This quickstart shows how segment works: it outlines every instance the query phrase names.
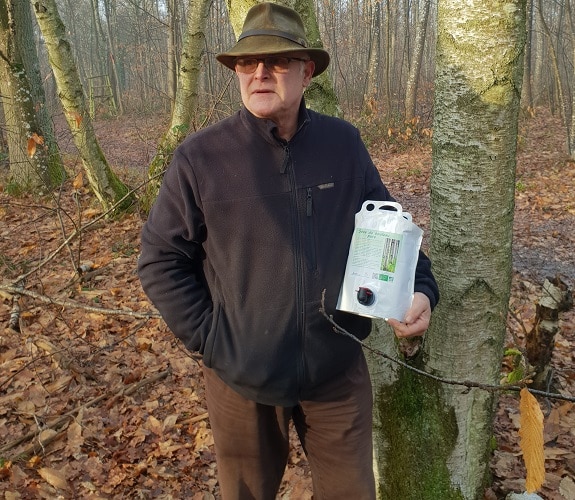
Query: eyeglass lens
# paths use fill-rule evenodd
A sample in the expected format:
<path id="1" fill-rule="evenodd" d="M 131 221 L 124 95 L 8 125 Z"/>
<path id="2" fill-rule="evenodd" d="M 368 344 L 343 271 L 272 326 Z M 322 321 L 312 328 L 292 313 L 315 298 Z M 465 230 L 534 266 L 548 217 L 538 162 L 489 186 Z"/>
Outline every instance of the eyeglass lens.
<path id="1" fill-rule="evenodd" d="M 277 73 L 286 73 L 289 69 L 290 62 L 295 60 L 299 61 L 303 61 L 303 59 L 278 56 L 270 56 L 263 58 L 238 58 L 235 63 L 236 65 L 236 69 L 240 72 L 249 74 L 255 72 L 258 66 L 260 61 L 262 61 L 268 70 Z"/>

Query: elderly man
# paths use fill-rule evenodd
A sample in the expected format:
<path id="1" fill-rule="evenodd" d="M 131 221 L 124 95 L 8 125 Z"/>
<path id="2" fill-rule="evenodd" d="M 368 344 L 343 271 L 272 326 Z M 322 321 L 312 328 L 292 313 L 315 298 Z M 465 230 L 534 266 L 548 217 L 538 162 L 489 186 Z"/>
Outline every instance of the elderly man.
<path id="1" fill-rule="evenodd" d="M 301 18 L 294 10 L 265 2 L 249 10 L 239 40 L 229 52 L 217 54 L 217 60 L 237 73 L 244 107 L 234 115 L 188 137 L 176 151 L 150 215 L 143 229 L 139 272 L 142 285 L 174 334 L 191 350 L 202 353 L 207 404 L 214 438 L 221 498 L 274 500 L 282 479 L 289 452 L 288 425 L 292 420 L 312 469 L 314 500 L 375 499 L 375 488 L 372 470 L 372 390 L 361 345 L 335 332 L 319 310 L 324 289 L 326 310 L 343 327 L 363 339 L 370 333 L 370 319 L 335 310 L 354 226 L 354 216 L 365 200 L 392 200 L 355 128 L 346 122 L 306 109 L 302 93 L 313 77 L 326 70 L 330 57 L 324 50 L 308 47 Z M 418 336 L 425 332 L 439 293 L 426 256 L 421 253 L 417 267 L 413 303 L 402 322 L 390 320 L 398 336 Z"/>

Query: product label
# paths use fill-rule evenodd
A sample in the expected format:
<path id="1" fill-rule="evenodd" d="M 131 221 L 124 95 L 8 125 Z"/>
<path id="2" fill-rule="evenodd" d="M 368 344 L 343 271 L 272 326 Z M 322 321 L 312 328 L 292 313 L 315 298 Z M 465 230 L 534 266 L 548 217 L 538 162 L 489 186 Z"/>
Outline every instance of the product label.
<path id="1" fill-rule="evenodd" d="M 371 229 L 356 228 L 350 264 L 354 267 L 372 270 L 372 277 L 384 281 L 392 281 L 392 278 L 386 274 L 381 274 L 381 271 L 391 274 L 396 272 L 397 259 L 402 239 L 402 235 L 398 234 L 383 232 Z"/>

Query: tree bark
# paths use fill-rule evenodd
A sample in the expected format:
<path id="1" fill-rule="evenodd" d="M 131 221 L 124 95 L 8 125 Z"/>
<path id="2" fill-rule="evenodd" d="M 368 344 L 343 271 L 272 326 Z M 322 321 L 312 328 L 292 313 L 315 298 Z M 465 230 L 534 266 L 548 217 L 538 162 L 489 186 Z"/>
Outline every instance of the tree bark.
<path id="1" fill-rule="evenodd" d="M 123 184 L 110 168 L 97 140 L 86 104 L 84 92 L 66 35 L 65 27 L 59 16 L 55 0 L 32 0 L 37 20 L 47 47 L 50 64 L 53 71 L 64 113 L 83 164 L 84 170 L 89 181 L 90 186 L 105 211 L 109 209 L 122 199 L 120 206 L 116 207 L 118 211 L 126 209 L 133 203 L 134 197 L 129 194 L 128 187 Z"/>
<path id="2" fill-rule="evenodd" d="M 377 114 L 378 109 L 377 102 L 379 95 L 379 83 L 381 55 L 381 0 L 375 0 L 373 3 L 373 19 L 371 20 L 372 26 L 370 33 L 369 53 L 368 62 L 366 88 L 363 100 L 362 109 L 362 114 L 367 116 Z"/>
<path id="3" fill-rule="evenodd" d="M 535 369 L 533 387 L 542 390 L 547 390 L 550 382 L 551 363 L 555 342 L 555 335 L 561 330 L 559 321 L 560 313 L 567 311 L 573 307 L 573 299 L 571 290 L 559 277 L 546 279 L 543 285 L 542 297 L 536 305 L 536 315 L 533 327 L 526 335 L 526 355 L 530 365 Z"/>
<path id="4" fill-rule="evenodd" d="M 148 182 L 145 193 L 142 199 L 142 208 L 148 212 L 157 195 L 162 179 L 162 175 L 169 163 L 176 148 L 190 131 L 190 127 L 198 106 L 198 90 L 202 56 L 205 45 L 205 32 L 210 4 L 210 0 L 190 0 L 188 10 L 187 28 L 182 51 L 178 82 L 171 119 L 169 127 L 159 143 L 157 151 L 148 169 Z"/>
<path id="5" fill-rule="evenodd" d="M 518 119 L 525 33 L 525 1 L 473 0 L 464 6 L 457 0 L 439 0 L 435 91 L 431 212 L 431 256 L 441 295 L 420 354 L 413 363 L 429 372 L 447 379 L 470 380 L 487 384 L 497 384 L 500 372 L 512 271 L 511 251 Z M 420 500 L 481 498 L 488 478 L 494 399 L 492 394 L 476 388 L 465 391 L 417 376 L 402 367 L 393 369 L 379 360 L 372 360 L 375 401 L 374 415 L 375 445 L 380 498 L 396 498 Z M 390 332 L 376 325 L 371 342 L 394 351 Z"/>
<path id="6" fill-rule="evenodd" d="M 16 0 L 8 3 L 4 0 L 0 0 L 0 51 L 3 76 L 0 83 L 7 129 L 7 136 L 10 160 L 10 175 L 13 186 L 20 190 L 42 192 L 62 183 L 66 176 L 45 104 L 45 97 L 40 76 L 38 59 L 33 38 L 32 17 L 31 8 L 28 0 Z"/>
<path id="7" fill-rule="evenodd" d="M 531 62 L 532 58 L 533 34 L 534 14 L 534 0 L 527 0 L 527 31 L 525 53 L 525 60 L 521 102 L 524 109 L 528 110 L 532 110 L 534 106 L 532 86 L 532 66 Z"/>
<path id="8" fill-rule="evenodd" d="M 564 86 L 561 75 L 558 56 L 554 46 L 551 31 L 543 15 L 543 7 L 542 0 L 539 0 L 539 18 L 543 32 L 548 41 L 548 43 L 550 54 L 550 61 L 552 65 L 553 73 L 557 90 L 561 116 L 565 125 L 567 136 L 567 146 L 571 157 L 575 159 L 575 142 L 572 136 L 573 131 L 571 127 L 571 117 L 567 106 L 568 102 L 565 92 Z"/>
<path id="9" fill-rule="evenodd" d="M 423 0 L 422 9 L 417 24 L 415 41 L 411 67 L 410 65 L 406 88 L 405 109 L 405 116 L 407 122 L 416 116 L 418 86 L 420 71 L 422 64 L 430 9 L 431 0 Z"/>

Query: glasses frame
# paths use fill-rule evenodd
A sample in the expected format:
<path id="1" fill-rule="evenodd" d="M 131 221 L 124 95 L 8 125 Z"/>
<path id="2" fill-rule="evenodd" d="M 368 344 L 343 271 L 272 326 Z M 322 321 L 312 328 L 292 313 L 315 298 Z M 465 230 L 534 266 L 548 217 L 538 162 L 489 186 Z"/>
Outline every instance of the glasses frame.
<path id="1" fill-rule="evenodd" d="M 237 57 L 234 64 L 235 69 L 240 73 L 247 74 L 253 74 L 259 66 L 260 62 L 263 62 L 266 69 L 271 72 L 282 74 L 289 72 L 289 66 L 292 61 L 308 62 L 311 59 L 307 59 L 276 55 L 271 56 L 255 57 L 256 56 L 244 57 Z M 247 69 L 253 65 L 239 64 L 239 61 L 255 61 L 256 63 L 251 71 Z M 277 60 L 287 60 L 285 67 L 281 63 L 278 67 Z M 276 60 L 275 64 L 272 60 Z"/>

